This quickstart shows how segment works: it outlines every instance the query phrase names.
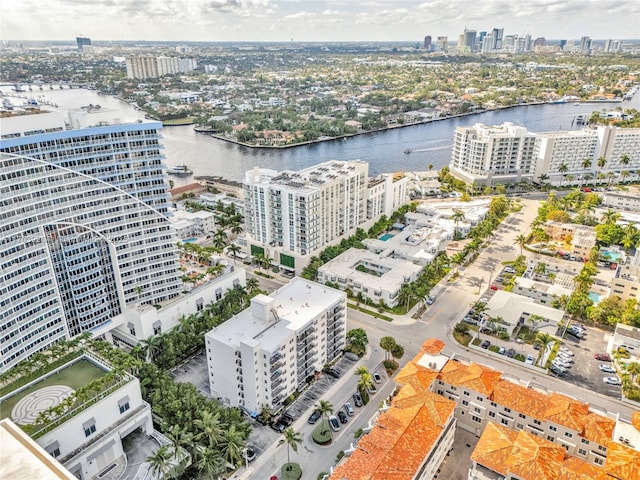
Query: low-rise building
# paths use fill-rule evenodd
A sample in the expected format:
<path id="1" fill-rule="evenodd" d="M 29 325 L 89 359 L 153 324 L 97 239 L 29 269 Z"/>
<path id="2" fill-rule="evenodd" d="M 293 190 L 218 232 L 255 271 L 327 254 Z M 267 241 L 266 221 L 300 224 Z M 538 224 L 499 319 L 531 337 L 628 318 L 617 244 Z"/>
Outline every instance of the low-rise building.
<path id="1" fill-rule="evenodd" d="M 9 415 L 12 421 L 29 429 L 30 435 L 44 451 L 63 465 L 77 479 L 97 479 L 112 471 L 124 472 L 127 462 L 122 439 L 139 428 L 149 436 L 153 431 L 150 405 L 143 401 L 138 379 L 126 373 L 113 371 L 107 363 L 90 353 L 85 352 L 66 364 L 49 372 L 32 382 L 16 389 L 1 399 L 4 408 L 10 409 Z M 54 409 L 70 397 L 73 399 L 72 408 Z M 85 384 L 87 377 L 90 383 Z M 3 452 L 6 446 L 3 441 Z"/>
<path id="2" fill-rule="evenodd" d="M 640 213 L 640 197 L 637 193 L 631 192 L 606 192 L 602 197 L 602 206 L 616 210 L 623 210 L 633 212 Z"/>
<path id="3" fill-rule="evenodd" d="M 588 258 L 591 251 L 596 244 L 596 237 L 595 228 L 589 226 L 551 221 L 546 221 L 543 226 L 544 230 L 551 240 L 558 242 L 562 242 L 569 247 L 569 253 L 578 259 Z"/>
<path id="4" fill-rule="evenodd" d="M 519 326 L 525 325 L 536 330 L 545 331 L 554 335 L 557 329 L 557 325 L 561 322 L 564 315 L 563 311 L 538 303 L 531 298 L 515 293 L 498 290 L 487 303 L 486 315 L 494 319 L 499 318 L 501 319 L 500 323 L 496 323 L 495 327 L 505 331 L 511 336 Z"/>
<path id="5" fill-rule="evenodd" d="M 453 447 L 456 420 L 454 414 L 455 402 L 429 391 L 431 383 L 437 374 L 433 371 L 428 374 L 419 363 L 420 353 L 414 361 L 410 361 L 398 374 L 394 380 L 400 385 L 398 393 L 394 396 L 390 406 L 383 408 L 383 412 L 377 417 L 371 430 L 360 438 L 355 446 L 345 451 L 344 460 L 332 470 L 329 480 L 355 479 L 364 480 L 386 479 L 409 480 L 430 480 L 436 477 L 439 467 Z M 441 350 L 444 344 L 439 345 L 428 344 L 427 348 L 435 347 Z"/>
<path id="6" fill-rule="evenodd" d="M 554 299 L 559 298 L 563 295 L 571 296 L 572 289 L 566 287 L 555 283 L 551 284 L 534 280 L 529 278 L 521 277 L 517 277 L 514 284 L 513 293 L 527 297 L 531 299 L 535 302 L 544 305 L 551 305 Z"/>
<path id="7" fill-rule="evenodd" d="M 177 210 L 172 213 L 170 219 L 175 228 L 178 233 L 179 238 L 184 239 L 194 237 L 203 236 L 214 233 L 216 229 L 215 216 L 213 212 L 202 210 L 191 212 L 184 210 Z"/>
<path id="8" fill-rule="evenodd" d="M 346 339 L 346 295 L 338 290 L 297 277 L 268 296 L 260 294 L 252 298 L 250 307 L 207 333 L 205 337 L 205 343 L 211 395 L 225 405 L 242 407 L 251 411 L 260 411 L 264 406 L 276 410 L 282 406 L 285 399 L 295 391 L 300 389 L 322 369 L 325 364 L 334 361 L 342 352 Z"/>
<path id="9" fill-rule="evenodd" d="M 611 281 L 611 293 L 620 297 L 622 300 L 633 299 L 640 302 L 640 265 L 634 264 L 629 264 L 627 265 L 618 265 L 614 276 Z"/>
<path id="10" fill-rule="evenodd" d="M 398 293 L 403 285 L 415 281 L 423 268 L 405 260 L 377 255 L 367 250 L 351 248 L 318 268 L 318 282 L 325 284 L 329 283 L 343 290 L 349 289 L 355 295 L 360 295 L 376 304 L 382 302 L 391 307 L 396 306 L 398 302 Z"/>

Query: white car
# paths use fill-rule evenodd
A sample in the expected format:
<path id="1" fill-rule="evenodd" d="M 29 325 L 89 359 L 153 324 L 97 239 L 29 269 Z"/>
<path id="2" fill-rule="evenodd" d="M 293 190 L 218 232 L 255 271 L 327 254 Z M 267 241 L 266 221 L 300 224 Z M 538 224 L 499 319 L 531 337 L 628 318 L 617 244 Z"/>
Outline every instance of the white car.
<path id="1" fill-rule="evenodd" d="M 571 365 L 560 360 L 556 359 L 555 358 L 552 362 L 552 366 L 556 366 L 565 369 L 571 368 Z"/>
<path id="2" fill-rule="evenodd" d="M 605 364 L 600 364 L 600 366 L 599 367 L 602 372 L 607 373 L 615 374 L 616 372 L 616 371 L 612 366 Z"/>
<path id="3" fill-rule="evenodd" d="M 340 429 L 340 424 L 338 419 L 335 415 L 331 415 L 329 418 L 329 422 L 331 429 L 335 432 L 339 431 Z"/>
<path id="4" fill-rule="evenodd" d="M 620 379 L 616 376 L 612 376 L 610 377 L 604 377 L 603 380 L 606 383 L 610 385 L 614 385 L 618 386 L 622 384 L 621 383 Z"/>
<path id="5" fill-rule="evenodd" d="M 526 358 L 525 363 L 529 365 L 533 365 L 535 360 L 533 356 L 532 355 L 528 355 Z"/>
<path id="6" fill-rule="evenodd" d="M 565 347 L 560 347 L 559 352 L 563 353 L 570 356 L 574 356 L 574 354 L 572 351 Z"/>
<path id="7" fill-rule="evenodd" d="M 514 268 L 510 266 L 508 266 L 504 268 L 504 270 L 506 273 L 515 274 L 516 272 Z"/>
<path id="8" fill-rule="evenodd" d="M 559 358 L 568 363 L 570 363 L 574 362 L 573 358 L 571 356 L 564 354 L 561 352 L 557 354 L 556 358 Z"/>

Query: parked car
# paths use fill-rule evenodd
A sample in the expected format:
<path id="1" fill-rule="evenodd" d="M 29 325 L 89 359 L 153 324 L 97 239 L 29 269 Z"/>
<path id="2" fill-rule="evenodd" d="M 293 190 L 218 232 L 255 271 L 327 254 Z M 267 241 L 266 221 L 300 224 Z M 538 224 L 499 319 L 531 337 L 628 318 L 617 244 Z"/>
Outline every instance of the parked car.
<path id="1" fill-rule="evenodd" d="M 276 475 L 272 475 L 269 480 L 279 480 L 279 477 Z"/>
<path id="2" fill-rule="evenodd" d="M 308 420 L 309 425 L 310 424 L 314 424 L 320 419 L 321 415 L 320 411 L 316 410 L 315 409 L 309 417 Z"/>
<path id="3" fill-rule="evenodd" d="M 353 394 L 353 398 L 355 406 L 357 407 L 361 407 L 363 406 L 363 402 L 361 397 L 359 393 L 357 393 L 357 392 Z"/>
<path id="4" fill-rule="evenodd" d="M 609 377 L 604 377 L 603 380 L 606 383 L 610 385 L 614 385 L 617 386 L 621 385 L 621 383 L 620 379 L 616 376 L 611 376 Z"/>
<path id="5" fill-rule="evenodd" d="M 493 284 L 490 287 L 491 290 L 497 291 L 499 289 L 497 285 Z"/>
<path id="6" fill-rule="evenodd" d="M 506 355 L 509 358 L 514 358 L 516 352 L 515 351 L 513 348 L 511 348 L 507 350 Z"/>
<path id="7" fill-rule="evenodd" d="M 506 266 L 504 269 L 504 270 L 506 273 L 515 274 L 516 272 L 516 270 L 512 267 L 510 266 Z"/>
<path id="8" fill-rule="evenodd" d="M 566 372 L 565 370 L 554 366 L 551 366 L 550 371 L 553 374 L 557 376 L 563 376 Z"/>
<path id="9" fill-rule="evenodd" d="M 611 358 L 609 354 L 605 353 L 596 353 L 595 355 L 594 353 L 594 358 L 601 361 L 606 361 L 610 362 L 611 360 Z"/>
<path id="10" fill-rule="evenodd" d="M 380 384 L 382 382 L 382 378 L 381 378 L 380 374 L 376 373 L 373 373 L 373 379 L 375 383 Z"/>
<path id="11" fill-rule="evenodd" d="M 246 459 L 248 462 L 252 462 L 256 457 L 257 456 L 256 452 L 255 447 L 254 447 L 250 445 L 246 447 Z"/>
<path id="12" fill-rule="evenodd" d="M 552 361 L 552 365 L 566 369 L 571 368 L 571 365 L 562 361 L 563 360 L 555 359 Z"/>
<path id="13" fill-rule="evenodd" d="M 355 412 L 354 413 L 354 409 L 350 402 L 348 402 L 344 404 L 344 408 L 346 412 L 349 416 L 353 416 Z"/>
<path id="14" fill-rule="evenodd" d="M 535 360 L 533 356 L 532 355 L 528 355 L 526 358 L 525 363 L 531 365 L 533 365 Z"/>
<path id="15" fill-rule="evenodd" d="M 492 343 L 488 340 L 484 340 L 481 344 L 481 348 L 486 349 L 488 349 L 491 344 Z"/>
<path id="16" fill-rule="evenodd" d="M 574 362 L 573 357 L 562 352 L 558 352 L 556 358 L 560 358 L 568 363 L 572 363 Z"/>
<path id="17" fill-rule="evenodd" d="M 334 378 L 338 378 L 341 376 L 341 372 L 338 370 L 334 368 L 327 368 L 325 371 L 328 375 L 333 377 Z"/>
<path id="18" fill-rule="evenodd" d="M 329 420 L 330 428 L 335 432 L 339 431 L 340 429 L 340 425 L 339 421 L 337 417 L 333 415 L 332 414 L 329 418 Z"/>
<path id="19" fill-rule="evenodd" d="M 614 374 L 616 373 L 616 370 L 611 366 L 607 364 L 600 364 L 600 366 L 599 367 L 602 372 Z"/>
<path id="20" fill-rule="evenodd" d="M 563 346 L 559 348 L 559 352 L 565 353 L 566 354 L 570 356 L 574 356 L 574 354 L 571 350 L 566 347 Z"/>
<path id="21" fill-rule="evenodd" d="M 498 354 L 503 355 L 507 354 L 506 353 L 506 348 L 504 347 L 500 347 L 498 351 Z"/>
<path id="22" fill-rule="evenodd" d="M 431 305 L 433 304 L 435 300 L 432 296 L 428 296 L 426 300 L 427 305 Z"/>
<path id="23" fill-rule="evenodd" d="M 348 422 L 347 415 L 341 410 L 340 409 L 337 413 L 337 415 L 341 423 L 344 424 Z"/>

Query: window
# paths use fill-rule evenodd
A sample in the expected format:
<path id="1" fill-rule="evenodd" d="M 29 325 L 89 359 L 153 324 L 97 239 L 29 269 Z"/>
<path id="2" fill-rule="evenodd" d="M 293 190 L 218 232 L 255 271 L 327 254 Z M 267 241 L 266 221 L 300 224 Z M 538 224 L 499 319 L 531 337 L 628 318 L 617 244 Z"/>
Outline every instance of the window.
<path id="1" fill-rule="evenodd" d="M 96 432 L 95 420 L 96 419 L 92 418 L 91 419 L 83 423 L 82 425 L 85 435 L 85 437 L 89 437 L 91 435 Z"/>
<path id="2" fill-rule="evenodd" d="M 583 438 L 581 439 L 581 443 L 588 445 L 589 443 L 589 441 L 587 439 Z"/>
<path id="3" fill-rule="evenodd" d="M 519 415 L 519 418 L 523 418 L 523 419 L 527 417 L 523 414 L 521 412 Z"/>
<path id="4" fill-rule="evenodd" d="M 483 398 L 479 396 L 476 397 L 478 401 L 483 402 Z"/>
<path id="5" fill-rule="evenodd" d="M 490 405 L 493 407 L 497 407 L 497 404 L 494 402 L 490 402 Z"/>
<path id="6" fill-rule="evenodd" d="M 549 435 L 547 436 L 547 440 L 548 440 L 552 442 L 556 441 L 555 440 L 555 438 L 553 436 Z"/>
<path id="7" fill-rule="evenodd" d="M 508 425 L 509 423 L 509 421 L 508 420 L 503 418 L 502 420 L 501 418 L 501 423 L 504 425 Z"/>
<path id="8" fill-rule="evenodd" d="M 541 422 L 539 420 L 535 420 L 534 418 L 534 424 L 537 425 L 541 425 Z"/>
<path id="9" fill-rule="evenodd" d="M 474 415 L 473 414 L 472 419 L 473 421 L 479 423 L 483 422 L 482 421 L 481 418 L 478 417 Z"/>
<path id="10" fill-rule="evenodd" d="M 468 406 L 469 404 L 470 403 L 466 400 L 462 400 L 462 404 L 465 406 Z"/>
<path id="11" fill-rule="evenodd" d="M 604 461 L 602 458 L 596 457 L 595 456 L 594 461 L 595 463 L 599 465 L 603 465 Z"/>
<path id="12" fill-rule="evenodd" d="M 608 449 L 604 446 L 600 445 L 599 444 L 598 449 L 602 451 L 606 451 Z"/>
<path id="13" fill-rule="evenodd" d="M 578 450 L 578 454 L 584 456 L 586 456 L 587 453 L 586 450 L 579 448 Z"/>
<path id="14" fill-rule="evenodd" d="M 518 430 L 522 430 L 524 427 L 524 425 L 520 423 L 518 423 L 517 422 L 516 427 Z"/>
<path id="15" fill-rule="evenodd" d="M 129 396 L 125 396 L 125 397 L 119 400 L 118 403 L 120 414 L 122 414 L 128 410 L 130 409 L 130 407 L 129 400 L 130 402 Z"/>
<path id="16" fill-rule="evenodd" d="M 489 415 L 490 417 L 495 418 L 495 414 L 496 416 L 495 412 L 491 411 L 490 410 Z"/>
<path id="17" fill-rule="evenodd" d="M 481 408 L 477 407 L 474 407 L 474 412 L 477 413 L 481 413 Z"/>
<path id="18" fill-rule="evenodd" d="M 59 441 L 55 441 L 49 445 L 45 447 L 45 449 L 52 457 L 56 458 L 60 456 Z"/>
<path id="19" fill-rule="evenodd" d="M 508 413 L 512 412 L 511 411 L 511 409 L 506 407 L 504 407 L 504 411 Z"/>
<path id="20" fill-rule="evenodd" d="M 549 430 L 556 432 L 557 430 L 557 428 L 555 426 L 551 425 L 549 426 Z"/>
<path id="21" fill-rule="evenodd" d="M 573 434 L 569 432 L 565 432 L 564 435 L 565 436 L 569 438 L 572 438 L 573 436 Z"/>
<path id="22" fill-rule="evenodd" d="M 463 393 L 465 396 L 469 396 L 471 394 L 467 391 L 463 391 Z"/>

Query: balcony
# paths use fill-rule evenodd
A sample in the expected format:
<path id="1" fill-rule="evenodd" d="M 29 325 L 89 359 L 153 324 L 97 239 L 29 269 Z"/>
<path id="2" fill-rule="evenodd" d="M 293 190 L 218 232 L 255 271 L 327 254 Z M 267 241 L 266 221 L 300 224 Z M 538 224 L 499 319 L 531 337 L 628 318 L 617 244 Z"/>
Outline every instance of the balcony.
<path id="1" fill-rule="evenodd" d="M 270 356 L 270 364 L 272 364 L 276 362 L 280 359 L 282 358 L 282 354 L 279 352 L 277 352 Z"/>
<path id="2" fill-rule="evenodd" d="M 280 361 L 272 365 L 270 369 L 270 373 L 272 373 L 272 374 L 277 370 L 281 368 L 284 364 L 284 361 Z"/>
<path id="3" fill-rule="evenodd" d="M 270 378 L 272 382 L 280 376 L 282 375 L 282 372 L 279 370 L 278 370 L 272 374 Z"/>
<path id="4" fill-rule="evenodd" d="M 279 385 L 283 383 L 284 379 L 285 378 L 281 376 L 272 382 L 271 386 L 272 390 L 276 388 Z"/>

